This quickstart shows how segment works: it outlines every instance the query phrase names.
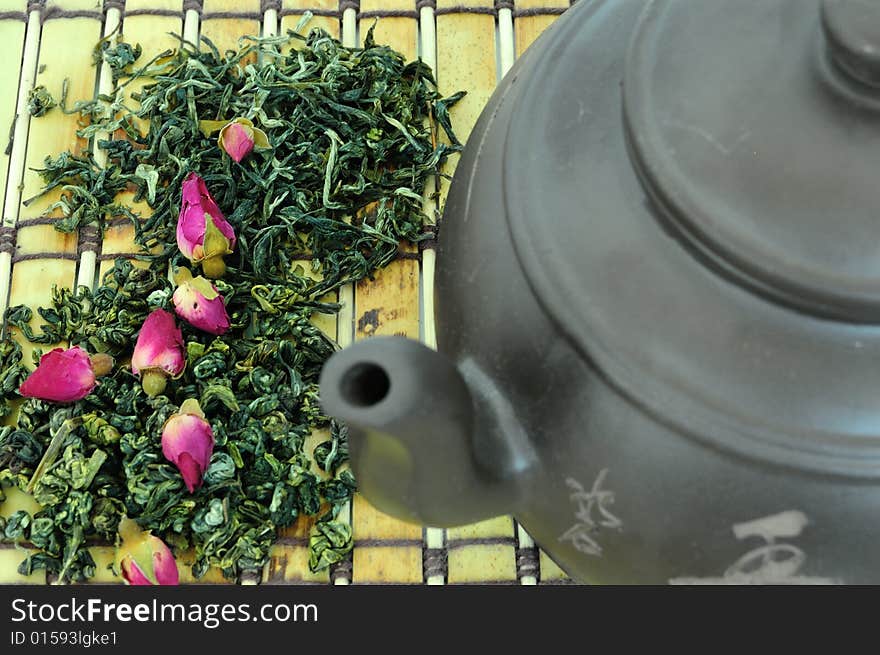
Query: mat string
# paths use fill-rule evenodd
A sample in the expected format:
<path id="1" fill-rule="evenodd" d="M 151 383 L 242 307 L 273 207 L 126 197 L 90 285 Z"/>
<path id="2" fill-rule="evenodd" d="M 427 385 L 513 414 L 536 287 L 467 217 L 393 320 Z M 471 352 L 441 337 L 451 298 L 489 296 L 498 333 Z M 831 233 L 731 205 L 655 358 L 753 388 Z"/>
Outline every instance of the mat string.
<path id="1" fill-rule="evenodd" d="M 523 577 L 530 576 L 537 577 L 540 569 L 539 564 L 539 557 L 537 548 L 531 547 L 529 548 L 517 548 L 515 552 L 516 561 L 517 577 L 519 580 Z"/>
<path id="2" fill-rule="evenodd" d="M 97 227 L 90 225 L 79 227 L 78 253 L 82 253 L 88 251 L 97 253 L 100 249 L 101 243 L 101 236 Z"/>
<path id="3" fill-rule="evenodd" d="M 14 254 L 16 247 L 17 228 L 13 226 L 0 226 L 0 252 L 5 252 L 10 254 Z"/>
<path id="4" fill-rule="evenodd" d="M 423 575 L 425 579 L 436 577 L 441 577 L 446 578 L 448 571 L 448 555 L 446 549 L 442 548 L 425 548 L 423 551 Z"/>
<path id="5" fill-rule="evenodd" d="M 351 582 L 353 569 L 351 555 L 350 553 L 345 559 L 331 565 L 329 573 L 331 581 L 335 583 L 338 579 L 345 579 Z"/>
<path id="6" fill-rule="evenodd" d="M 105 13 L 112 9 L 116 9 L 122 13 L 125 9 L 125 0 L 104 0 L 104 11 Z"/>

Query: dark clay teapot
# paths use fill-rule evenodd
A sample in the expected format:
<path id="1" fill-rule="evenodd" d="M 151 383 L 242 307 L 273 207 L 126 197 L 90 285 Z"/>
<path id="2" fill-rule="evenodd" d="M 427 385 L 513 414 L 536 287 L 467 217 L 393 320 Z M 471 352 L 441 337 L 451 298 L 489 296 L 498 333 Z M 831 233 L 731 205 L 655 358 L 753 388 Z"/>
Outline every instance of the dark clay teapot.
<path id="1" fill-rule="evenodd" d="M 880 134 L 880 3 L 875 0 L 580 0 L 522 58 L 499 86 L 471 136 L 456 173 L 443 218 L 436 281 L 439 353 L 404 338 L 374 338 L 343 350 L 328 361 L 320 387 L 326 411 L 350 423 L 352 463 L 362 491 L 375 506 L 399 517 L 434 526 L 450 526 L 510 512 L 566 571 L 580 581 L 602 583 L 880 583 Z"/>

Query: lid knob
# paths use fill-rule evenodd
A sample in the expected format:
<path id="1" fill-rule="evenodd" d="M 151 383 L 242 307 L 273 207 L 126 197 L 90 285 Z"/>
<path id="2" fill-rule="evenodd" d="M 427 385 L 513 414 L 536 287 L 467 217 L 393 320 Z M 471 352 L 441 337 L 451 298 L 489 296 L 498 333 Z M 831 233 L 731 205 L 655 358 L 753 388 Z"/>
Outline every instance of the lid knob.
<path id="1" fill-rule="evenodd" d="M 822 0 L 822 24 L 832 57 L 838 66 L 850 76 L 867 85 L 880 88 L 880 0 Z"/>

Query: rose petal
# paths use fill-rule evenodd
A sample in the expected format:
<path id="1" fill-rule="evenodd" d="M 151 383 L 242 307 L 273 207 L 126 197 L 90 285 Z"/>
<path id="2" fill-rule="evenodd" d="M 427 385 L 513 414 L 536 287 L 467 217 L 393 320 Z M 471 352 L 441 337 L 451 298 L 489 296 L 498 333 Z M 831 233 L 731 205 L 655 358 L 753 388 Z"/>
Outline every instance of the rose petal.
<path id="1" fill-rule="evenodd" d="M 174 557 L 167 545 L 159 538 L 151 535 L 150 540 L 154 552 L 153 556 L 154 574 L 159 585 L 175 585 L 179 584 L 179 574 Z"/>
<path id="2" fill-rule="evenodd" d="M 253 131 L 246 126 L 236 122 L 232 122 L 223 128 L 220 135 L 220 141 L 224 150 L 235 161 L 239 163 L 253 150 L 254 144 Z"/>
<path id="3" fill-rule="evenodd" d="M 23 396 L 54 402 L 64 403 L 77 401 L 89 395 L 97 383 L 87 351 L 78 347 L 74 347 L 67 350 L 57 348 L 43 355 L 38 366 L 20 386 L 19 393 Z"/>
<path id="4" fill-rule="evenodd" d="M 230 328 L 230 322 L 223 298 L 219 294 L 214 286 L 200 276 L 189 281 L 183 282 L 176 289 L 172 297 L 176 314 L 194 327 L 210 334 L 222 335 Z"/>
<path id="5" fill-rule="evenodd" d="M 182 186 L 182 202 L 176 230 L 177 244 L 183 255 L 192 260 L 197 246 L 203 245 L 208 218 L 228 240 L 230 250 L 234 249 L 236 241 L 234 231 L 210 194 L 203 179 L 195 173 L 191 172 L 184 180 Z"/>
<path id="6" fill-rule="evenodd" d="M 134 520 L 124 517 L 119 522 L 118 533 L 121 538 L 121 543 L 116 552 L 116 561 L 125 580 L 131 585 L 150 585 L 154 584 L 167 585 L 177 584 L 179 580 L 176 564 L 173 555 L 167 545 L 159 538 L 142 529 Z"/>
<path id="7" fill-rule="evenodd" d="M 179 217 L 177 227 L 177 245 L 183 255 L 193 261 L 195 249 L 202 244 L 206 228 L 206 223 L 208 216 L 198 205 L 196 205 L 182 210 Z"/>
<path id="8" fill-rule="evenodd" d="M 182 452 L 179 457 L 176 463 L 186 486 L 188 490 L 192 493 L 202 485 L 202 477 L 205 469 L 202 469 L 191 455 L 186 452 Z"/>
<path id="9" fill-rule="evenodd" d="M 209 464 L 214 445 L 214 437 L 210 424 L 198 414 L 179 413 L 170 417 L 164 426 L 161 439 L 163 455 L 178 467 L 190 492 L 201 486 L 203 476 Z"/>
<path id="10" fill-rule="evenodd" d="M 149 314 L 140 330 L 131 361 L 133 373 L 137 375 L 141 370 L 154 369 L 161 369 L 171 376 L 177 376 L 182 372 L 185 366 L 184 345 L 182 334 L 172 314 L 162 309 L 157 309 Z"/>

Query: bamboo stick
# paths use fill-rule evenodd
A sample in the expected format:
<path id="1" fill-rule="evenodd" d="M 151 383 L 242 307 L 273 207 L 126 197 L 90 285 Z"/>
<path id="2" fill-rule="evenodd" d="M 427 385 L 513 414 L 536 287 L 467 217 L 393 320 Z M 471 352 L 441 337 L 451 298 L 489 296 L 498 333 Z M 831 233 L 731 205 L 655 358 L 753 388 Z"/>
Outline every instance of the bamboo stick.
<path id="1" fill-rule="evenodd" d="M 499 61 L 499 80 L 504 77 L 513 65 L 515 57 L 513 18 L 511 9 L 506 7 L 498 10 L 498 23 Z"/>
<path id="2" fill-rule="evenodd" d="M 4 68 L 0 82 L 3 101 L 0 107 L 0 125 L 14 127 L 9 135 L 12 140 L 12 151 L 0 154 L 0 186 L 3 190 L 3 226 L 14 226 L 20 196 L 20 184 L 25 153 L 27 131 L 30 121 L 30 115 L 27 110 L 28 93 L 34 84 L 41 26 L 39 10 L 29 12 L 26 22 L 9 19 L 0 22 L 3 53 L 7 61 L 21 61 L 21 71 L 11 67 Z M 9 9 L 25 11 L 27 5 L 24 0 L 20 0 Z M 13 96 L 17 99 L 15 105 L 9 101 Z"/>
<path id="3" fill-rule="evenodd" d="M 39 10 L 33 10 L 28 14 L 26 29 L 21 24 L 7 25 L 13 21 L 5 21 L 3 43 L 13 47 L 9 60 L 22 62 L 17 88 L 17 100 L 10 123 L 14 120 L 14 126 L 12 132 L 12 147 L 7 166 L 3 166 L 4 191 L 2 221 L 2 227 L 8 229 L 16 226 L 21 198 L 21 182 L 23 178 L 27 138 L 30 122 L 30 115 L 27 109 L 28 93 L 33 86 L 36 74 L 41 26 Z M 0 255 L 0 316 L 4 316 L 8 305 L 12 266 L 12 252 L 2 251 Z M 8 82 L 4 82 L 3 97 L 12 97 L 13 91 L 7 87 Z M 18 5 L 22 10 L 26 9 L 26 2 L 22 1 Z M 20 33 L 24 30 L 23 41 Z"/>
<path id="4" fill-rule="evenodd" d="M 433 285 L 436 265 L 436 252 L 432 249 L 427 249 L 422 252 L 421 262 L 422 266 L 421 275 L 420 335 L 423 342 L 431 348 L 437 349 Z M 437 53 L 435 13 L 433 7 L 424 6 L 419 9 L 419 57 L 431 69 L 436 81 L 437 77 Z M 431 224 L 436 224 L 437 204 L 434 196 L 438 188 L 436 178 L 432 178 L 427 182 L 423 206 L 423 211 Z M 445 545 L 445 533 L 444 529 L 427 527 L 425 531 L 425 547 L 434 552 L 442 551 Z M 432 586 L 445 584 L 445 576 L 438 573 L 432 575 L 427 571 L 426 583 Z"/>
<path id="5" fill-rule="evenodd" d="M 422 530 L 419 526 L 394 519 L 380 512 L 358 494 L 354 500 L 352 510 L 353 533 L 357 544 L 353 554 L 353 583 L 411 584 L 423 582 L 422 559 Z M 396 335 L 417 339 L 419 335 L 419 262 L 415 259 L 399 259 L 377 272 L 372 280 L 361 281 L 355 289 L 355 339 L 359 340 L 381 335 Z M 369 29 L 374 26 L 374 38 L 377 43 L 388 45 L 403 54 L 407 61 L 415 59 L 418 42 L 417 23 L 414 18 L 400 17 L 362 18 L 359 25 L 359 40 L 363 42 Z M 412 0 L 362 0 L 360 10 L 364 12 L 403 10 L 412 8 Z M 416 248 L 406 247 L 405 252 L 416 253 Z"/>
<path id="6" fill-rule="evenodd" d="M 340 288 L 338 292 L 338 298 L 341 308 L 337 316 L 337 342 L 342 349 L 352 344 L 354 335 L 354 309 L 355 293 L 354 286 L 350 284 Z M 357 13 L 355 9 L 349 8 L 343 12 L 341 30 L 341 40 L 343 45 L 347 47 L 355 47 L 357 43 Z M 351 524 L 352 520 L 352 512 L 351 503 L 347 502 L 341 509 L 337 520 Z M 339 574 L 333 578 L 333 585 L 346 585 L 351 584 L 351 576 Z"/>
<path id="7" fill-rule="evenodd" d="M 516 51 L 509 53 L 519 58 L 536 38 L 555 21 L 557 15 L 538 15 L 534 16 L 519 16 L 514 22 L 514 42 L 509 45 Z M 555 580 L 567 578 L 564 574 L 543 552 L 539 554 L 539 570 L 542 579 Z M 519 10 L 536 9 L 541 9 L 564 6 L 563 0 L 517 0 L 515 8 Z M 517 524 L 517 536 L 519 548 L 523 550 L 531 550 L 535 548 L 535 542 L 523 527 Z M 534 585 L 538 583 L 537 575 L 523 575 L 519 581 L 524 585 Z M 499 28 L 502 23 L 502 15 L 499 11 Z M 504 64 L 503 47 L 502 45 L 502 67 Z"/>
<path id="8" fill-rule="evenodd" d="M 93 287 L 95 281 L 97 257 L 97 251 L 90 249 L 86 249 L 80 255 L 76 286 L 82 286 Z M 118 8 L 112 7 L 106 11 L 103 34 L 104 38 L 108 38 L 114 47 L 118 39 L 116 33 L 121 26 L 121 14 Z M 101 62 L 98 85 L 98 95 L 109 96 L 113 91 L 114 87 L 111 67 L 105 62 Z M 100 132 L 93 140 L 92 151 L 96 164 L 102 167 L 106 166 L 107 159 L 106 152 L 98 146 L 99 141 L 110 138 L 107 132 Z"/>
<path id="9" fill-rule="evenodd" d="M 315 518 L 302 516 L 293 526 L 279 531 L 279 540 L 270 551 L 270 559 L 263 572 L 262 582 L 266 584 L 326 584 L 330 582 L 329 570 L 311 573 L 308 565 L 309 555 L 308 540 Z M 335 0 L 284 0 L 278 33 L 283 34 L 295 29 L 302 18 L 302 13 L 310 8 L 331 9 L 335 10 L 338 6 Z M 339 20 L 326 16 L 317 16 L 312 18 L 303 30 L 306 34 L 310 28 L 320 27 L 337 39 L 339 35 Z M 334 315 L 315 314 L 311 321 L 329 336 L 338 340 L 338 317 Z M 319 443 L 329 438 L 328 430 L 316 430 L 306 441 L 304 448 L 309 452 Z M 299 260 L 307 274 L 313 275 L 310 260 Z M 339 296 L 334 292 L 320 299 L 326 302 L 337 302 Z M 347 514 L 343 514 L 339 520 L 349 520 Z M 322 473 L 312 468 L 316 474 Z"/>
<path id="10" fill-rule="evenodd" d="M 122 33 L 125 41 L 133 45 L 139 45 L 143 48 L 140 62 L 145 62 L 162 52 L 179 47 L 179 40 L 171 34 L 181 35 L 183 24 L 180 16 L 133 13 L 147 11 L 182 12 L 182 0 L 127 0 L 126 7 L 128 14 L 124 18 Z M 104 233 L 101 248 L 101 261 L 99 267 L 99 278 L 103 276 L 114 264 L 112 255 L 135 253 L 141 251 L 134 241 L 134 227 L 128 222 L 112 224 Z M 127 205 L 134 213 L 147 218 L 153 212 L 145 201 L 134 203 L 132 192 L 123 192 L 116 200 Z M 140 103 L 131 96 L 140 92 L 148 82 L 145 78 L 128 82 L 125 89 L 125 101 L 127 106 L 133 109 L 137 108 Z M 143 135 L 148 131 L 148 122 L 135 118 L 135 124 Z M 134 261 L 135 266 L 146 266 L 146 262 Z"/>
<path id="11" fill-rule="evenodd" d="M 42 190 L 43 182 L 38 172 L 47 156 L 55 156 L 66 150 L 82 152 L 89 147 L 88 141 L 76 136 L 79 116 L 65 114 L 57 106 L 40 117 L 30 119 L 26 141 L 25 169 L 22 177 L 17 236 L 17 257 L 29 257 L 13 263 L 8 305 L 26 304 L 33 308 L 50 304 L 52 285 L 72 287 L 75 281 L 77 257 L 77 235 L 61 233 L 50 224 L 23 224 L 27 219 L 59 217 L 59 211 L 49 209 L 61 196 L 60 189 L 36 198 Z M 80 17 L 47 18 L 41 29 L 36 84 L 43 84 L 56 100 L 60 101 L 63 83 L 69 79 L 68 107 L 78 100 L 90 100 L 94 97 L 96 78 L 91 62 L 92 49 L 101 37 L 102 17 L 91 0 L 58 0 L 47 7 L 82 12 Z M 15 335 L 22 345 L 25 361 L 29 363 L 35 346 L 19 335 Z M 30 325 L 36 330 L 43 319 L 35 313 Z"/>
<path id="12" fill-rule="evenodd" d="M 488 45 L 495 42 L 495 19 L 490 15 L 459 11 L 456 0 L 438 0 L 436 10 L 445 12 L 436 17 L 438 81 L 445 94 L 464 89 L 469 94 L 450 110 L 452 123 L 460 140 L 465 142 L 494 89 L 501 72 L 497 69 L 495 49 Z M 474 582 L 516 582 L 515 543 L 514 523 L 511 517 L 498 517 L 471 525 L 447 530 L 448 566 L 448 584 Z M 499 35 L 499 46 L 507 51 L 501 58 L 506 66 L 511 63 L 509 35 Z M 440 179 L 440 203 L 442 207 L 449 189 L 449 180 Z M 493 0 L 472 0 L 471 7 L 494 8 Z M 458 157 L 450 160 L 445 169 L 448 176 L 453 174 Z M 426 299 L 433 295 L 433 284 L 423 294 Z"/>

